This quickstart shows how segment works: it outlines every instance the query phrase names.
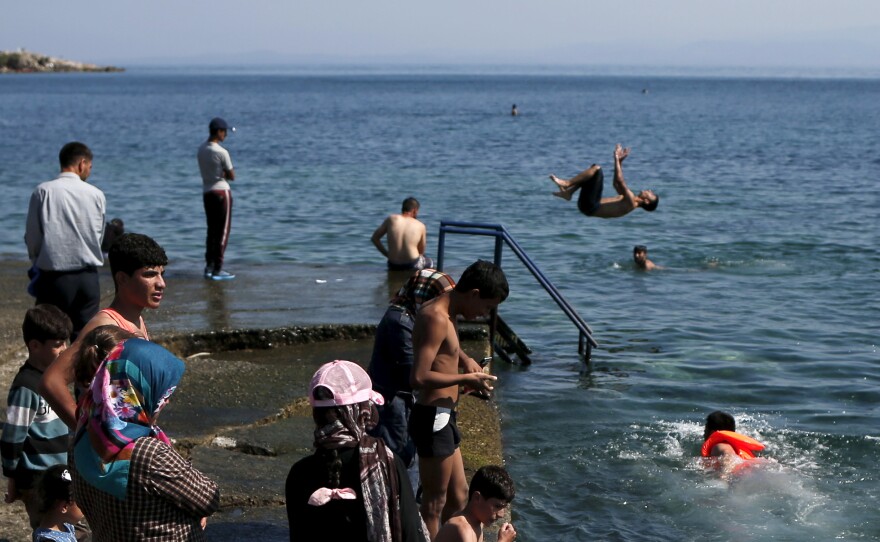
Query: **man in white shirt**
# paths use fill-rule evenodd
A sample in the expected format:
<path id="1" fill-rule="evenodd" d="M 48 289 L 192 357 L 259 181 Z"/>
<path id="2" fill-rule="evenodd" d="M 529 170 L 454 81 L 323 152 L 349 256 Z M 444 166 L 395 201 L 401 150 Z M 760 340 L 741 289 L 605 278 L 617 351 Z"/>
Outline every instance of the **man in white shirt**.
<path id="1" fill-rule="evenodd" d="M 224 119 L 218 117 L 211 120 L 209 124 L 209 138 L 199 147 L 197 156 L 203 183 L 203 199 L 207 222 L 207 229 L 204 278 L 215 280 L 228 280 L 236 277 L 223 269 L 224 256 L 230 231 L 233 200 L 229 183 L 236 178 L 229 152 L 220 145 L 226 138 L 230 128 Z"/>
<path id="2" fill-rule="evenodd" d="M 30 198 L 24 238 L 36 277 L 33 283 L 33 291 L 37 304 L 54 304 L 70 317 L 73 323 L 73 338 L 98 311 L 100 299 L 100 291 L 97 267 L 103 265 L 101 246 L 105 225 L 105 196 L 101 190 L 85 182 L 92 171 L 93 153 L 84 143 L 72 142 L 65 144 L 59 154 L 61 172 L 58 178 L 38 185 Z"/>

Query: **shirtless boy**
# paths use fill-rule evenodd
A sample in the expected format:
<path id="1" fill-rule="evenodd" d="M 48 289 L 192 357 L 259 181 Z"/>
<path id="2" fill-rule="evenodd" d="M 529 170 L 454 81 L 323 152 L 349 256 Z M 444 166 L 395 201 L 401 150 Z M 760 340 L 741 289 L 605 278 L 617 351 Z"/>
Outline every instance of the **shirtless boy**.
<path id="1" fill-rule="evenodd" d="M 651 271 L 657 269 L 663 269 L 663 267 L 655 265 L 648 257 L 647 248 L 645 245 L 636 245 L 633 250 L 633 258 L 637 269 L 645 271 Z"/>
<path id="2" fill-rule="evenodd" d="M 374 232 L 371 239 L 376 248 L 386 257 L 389 270 L 418 270 L 434 266 L 433 260 L 424 255 L 426 247 L 426 226 L 416 218 L 421 204 L 414 198 L 410 197 L 403 201 L 401 213 L 389 215 Z M 382 242 L 382 238 L 387 236 L 387 249 Z"/>
<path id="3" fill-rule="evenodd" d="M 456 514 L 442 526 L 434 542 L 483 542 L 483 528 L 503 518 L 505 512 L 515 495 L 515 488 L 512 480 L 506 470 L 499 466 L 483 466 L 473 476 L 469 489 L 468 503 L 462 511 Z M 504 523 L 499 530 L 497 538 L 498 542 L 511 542 L 516 539 L 517 532 L 510 523 Z"/>
<path id="4" fill-rule="evenodd" d="M 39 387 L 39 391 L 63 421 L 72 429 L 76 427 L 75 402 L 68 389 L 69 385 L 75 381 L 74 368 L 75 358 L 80 349 L 81 341 L 94 328 L 104 325 L 114 325 L 149 340 L 149 335 L 141 314 L 144 309 L 155 309 L 159 307 L 165 290 L 164 271 L 168 261 L 164 250 L 151 238 L 143 234 L 126 233 L 110 247 L 109 259 L 116 292 L 110 306 L 100 311 L 87 323 L 76 341 L 53 362 L 45 372 Z"/>
<path id="5" fill-rule="evenodd" d="M 509 296 L 508 284 L 503 272 L 498 266 L 486 261 L 477 261 L 466 269 L 452 291 L 446 292 L 423 304 L 416 316 L 413 332 L 414 361 L 410 376 L 411 385 L 417 392 L 417 400 L 410 415 L 409 432 L 416 445 L 419 458 L 419 471 L 423 489 L 421 513 L 433 541 L 441 524 L 465 506 L 467 497 L 467 484 L 459 447 L 460 437 L 456 424 L 455 408 L 459 398 L 459 386 L 482 392 L 490 391 L 495 377 L 484 372 L 478 363 L 463 353 L 459 344 L 456 317 L 460 315 L 468 320 L 486 316 Z"/>
<path id="6" fill-rule="evenodd" d="M 617 196 L 606 198 L 602 198 L 604 175 L 600 166 L 594 164 L 588 169 L 569 180 L 562 179 L 552 174 L 548 177 L 561 189 L 552 194 L 568 201 L 578 189 L 582 189 L 578 201 L 578 208 L 584 215 L 602 218 L 615 218 L 623 216 L 640 207 L 647 211 L 654 211 L 659 203 L 659 197 L 650 190 L 644 190 L 635 195 L 626 185 L 622 171 L 622 164 L 625 158 L 629 155 L 630 149 L 617 144 L 614 154 L 615 173 L 613 183 Z"/>

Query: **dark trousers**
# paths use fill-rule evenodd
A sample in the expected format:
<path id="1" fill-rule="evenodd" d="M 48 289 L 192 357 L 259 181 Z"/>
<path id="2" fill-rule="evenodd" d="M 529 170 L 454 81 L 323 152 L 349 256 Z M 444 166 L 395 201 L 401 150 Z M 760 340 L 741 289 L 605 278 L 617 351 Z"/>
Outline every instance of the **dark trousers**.
<path id="1" fill-rule="evenodd" d="M 601 204 L 603 188 L 604 176 L 603 170 L 599 169 L 596 173 L 581 186 L 578 201 L 578 208 L 585 215 L 590 216 L 598 210 Z"/>
<path id="2" fill-rule="evenodd" d="M 73 339 L 91 318 L 98 312 L 100 301 L 100 289 L 97 269 L 93 267 L 88 267 L 83 269 L 74 271 L 49 271 L 41 270 L 34 289 L 37 304 L 52 304 L 56 306 L 69 316 L 73 324 Z"/>
<path id="3" fill-rule="evenodd" d="M 216 190 L 203 193 L 203 198 L 207 224 L 206 249 L 205 257 L 206 265 L 215 273 L 220 271 L 223 266 L 225 252 L 231 227 L 231 221 L 233 197 L 231 191 L 225 190 Z"/>
<path id="4" fill-rule="evenodd" d="M 379 415 L 378 424 L 369 434 L 383 439 L 392 452 L 399 457 L 407 468 L 408 473 L 414 492 L 417 491 L 420 481 L 415 443 L 409 438 L 408 425 L 410 413 L 414 400 L 412 393 L 405 393 L 401 392 L 386 401 L 384 405 L 376 407 Z"/>

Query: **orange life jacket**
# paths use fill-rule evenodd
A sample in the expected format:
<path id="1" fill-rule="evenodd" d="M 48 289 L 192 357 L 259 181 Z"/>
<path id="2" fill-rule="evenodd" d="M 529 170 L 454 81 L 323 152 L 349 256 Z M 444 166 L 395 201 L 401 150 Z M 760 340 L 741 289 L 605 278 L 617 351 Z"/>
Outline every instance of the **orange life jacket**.
<path id="1" fill-rule="evenodd" d="M 721 430 L 713 432 L 702 446 L 701 453 L 702 457 L 709 457 L 714 446 L 722 442 L 731 445 L 740 457 L 747 460 L 755 459 L 754 451 L 758 451 L 763 450 L 765 446 L 759 442 L 747 436 L 732 431 Z"/>

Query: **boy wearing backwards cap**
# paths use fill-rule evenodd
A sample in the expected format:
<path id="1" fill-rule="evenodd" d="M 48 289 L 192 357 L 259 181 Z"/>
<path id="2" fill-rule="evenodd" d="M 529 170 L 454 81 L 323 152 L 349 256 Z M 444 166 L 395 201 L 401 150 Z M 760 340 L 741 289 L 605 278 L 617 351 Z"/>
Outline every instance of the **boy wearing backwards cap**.
<path id="1" fill-rule="evenodd" d="M 209 137 L 198 149 L 197 158 L 203 182 L 203 200 L 207 222 L 207 229 L 204 278 L 215 280 L 228 280 L 236 277 L 232 274 L 222 270 L 225 252 L 231 227 L 232 199 L 230 182 L 235 180 L 235 174 L 229 152 L 220 145 L 226 138 L 230 128 L 224 119 L 218 117 L 211 120 L 209 124 Z"/>

